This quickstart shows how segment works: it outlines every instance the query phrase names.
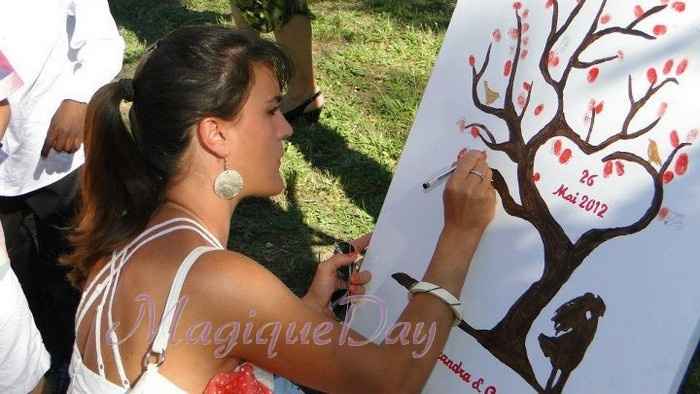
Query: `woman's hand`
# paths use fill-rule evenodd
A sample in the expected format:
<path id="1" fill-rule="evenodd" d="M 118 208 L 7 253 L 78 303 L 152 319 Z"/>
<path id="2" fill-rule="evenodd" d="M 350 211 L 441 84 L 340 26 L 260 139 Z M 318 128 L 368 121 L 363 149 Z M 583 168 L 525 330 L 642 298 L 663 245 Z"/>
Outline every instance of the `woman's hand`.
<path id="1" fill-rule="evenodd" d="M 357 260 L 361 255 L 357 252 L 346 254 L 337 254 L 322 262 L 318 266 L 313 280 L 307 294 L 301 299 L 309 306 L 331 317 L 332 313 L 329 307 L 330 299 L 332 295 L 337 289 L 348 288 L 351 295 L 360 295 L 365 293 L 365 285 L 371 280 L 371 274 L 367 271 L 354 272 L 350 278 L 350 283 L 346 283 L 338 278 L 336 273 L 337 269 L 349 265 Z M 367 248 L 372 234 L 368 234 L 350 242 L 356 251 L 362 251 Z"/>
<path id="2" fill-rule="evenodd" d="M 456 169 L 448 181 L 443 196 L 445 219 L 445 229 L 462 233 L 472 233 L 481 234 L 494 217 L 495 211 L 496 192 L 492 185 L 492 172 L 487 163 L 485 152 L 473 150 L 468 151 L 464 150 L 459 155 Z"/>

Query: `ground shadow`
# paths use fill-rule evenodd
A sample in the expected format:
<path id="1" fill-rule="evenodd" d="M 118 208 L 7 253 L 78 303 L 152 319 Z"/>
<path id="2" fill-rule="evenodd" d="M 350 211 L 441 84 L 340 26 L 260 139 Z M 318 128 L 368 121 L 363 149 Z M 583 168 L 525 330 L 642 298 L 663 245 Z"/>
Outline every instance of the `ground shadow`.
<path id="1" fill-rule="evenodd" d="M 363 210 L 376 221 L 392 178 L 391 172 L 375 160 L 360 152 L 350 148 L 342 135 L 335 129 L 320 122 L 310 127 L 297 127 L 291 141 L 311 165 L 338 178 L 346 195 L 355 205 Z"/>
<path id="2" fill-rule="evenodd" d="M 312 228 L 304 223 L 304 217 L 295 198 L 296 174 L 287 178 L 286 201 L 286 211 L 269 198 L 251 198 L 243 201 L 237 208 L 232 220 L 228 248 L 242 253 L 256 260 L 275 274 L 296 294 L 300 296 L 305 293 L 313 277 L 319 257 L 314 251 L 314 246 L 330 245 L 338 240 L 334 237 Z"/>
<path id="3" fill-rule="evenodd" d="M 384 13 L 390 15 L 398 20 L 401 24 L 409 24 L 414 26 L 432 28 L 442 31 L 446 30 L 451 18 L 452 13 L 456 5 L 456 0 L 362 0 L 362 7 L 368 11 L 376 13 Z"/>
<path id="4" fill-rule="evenodd" d="M 183 25 L 216 24 L 226 20 L 230 20 L 230 14 L 208 11 L 195 11 L 185 8 L 180 1 L 174 0 L 109 0 L 110 9 L 118 25 L 122 26 L 135 33 L 139 40 L 148 45 L 169 32 Z"/>

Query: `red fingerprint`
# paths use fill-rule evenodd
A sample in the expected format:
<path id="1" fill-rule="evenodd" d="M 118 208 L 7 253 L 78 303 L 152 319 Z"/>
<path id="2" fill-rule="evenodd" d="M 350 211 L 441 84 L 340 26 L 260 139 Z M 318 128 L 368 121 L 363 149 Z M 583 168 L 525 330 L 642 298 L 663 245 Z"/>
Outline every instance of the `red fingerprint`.
<path id="1" fill-rule="evenodd" d="M 668 216 L 670 212 L 670 210 L 666 207 L 662 207 L 659 212 L 658 216 L 661 220 L 665 220 Z"/>
<path id="2" fill-rule="evenodd" d="M 557 156 L 559 156 L 561 152 L 562 146 L 562 141 L 557 139 L 554 143 L 553 148 L 553 153 Z"/>
<path id="3" fill-rule="evenodd" d="M 504 64 L 504 70 L 503 72 L 504 76 L 509 76 L 511 72 L 512 68 L 512 62 L 513 61 L 509 60 Z"/>
<path id="4" fill-rule="evenodd" d="M 568 148 L 564 150 L 559 157 L 559 162 L 562 164 L 567 164 L 569 161 L 572 155 L 572 151 Z"/>
<path id="5" fill-rule="evenodd" d="M 513 8 L 517 10 L 520 10 L 522 7 L 522 3 L 518 1 L 517 1 L 513 3 Z"/>
<path id="6" fill-rule="evenodd" d="M 660 117 L 664 116 L 668 108 L 668 104 L 666 102 L 662 102 L 659 107 L 658 111 L 657 112 L 657 116 Z"/>
<path id="7" fill-rule="evenodd" d="M 500 42 L 502 37 L 502 35 L 500 29 L 493 30 L 492 37 L 496 42 Z"/>
<path id="8" fill-rule="evenodd" d="M 676 161 L 675 166 L 675 173 L 680 176 L 684 175 L 686 172 L 688 168 L 689 159 L 687 154 L 685 153 L 681 153 L 683 154 L 680 154 Z"/>
<path id="9" fill-rule="evenodd" d="M 671 171 L 667 171 L 663 174 L 663 178 L 662 179 L 664 184 L 667 184 L 674 180 L 674 173 Z"/>
<path id="10" fill-rule="evenodd" d="M 517 103 L 520 108 L 522 108 L 525 106 L 526 102 L 526 98 L 522 93 L 518 96 L 517 101 Z"/>
<path id="11" fill-rule="evenodd" d="M 520 33 L 518 29 L 516 28 L 511 28 L 508 33 L 511 39 L 515 40 L 519 37 Z"/>
<path id="12" fill-rule="evenodd" d="M 612 17 L 608 14 L 605 14 L 601 16 L 600 20 L 601 24 L 606 24 L 610 22 L 611 18 Z"/>
<path id="13" fill-rule="evenodd" d="M 550 51 L 550 52 L 548 55 L 548 63 L 550 67 L 555 67 L 559 65 L 560 60 L 558 56 L 554 51 Z"/>
<path id="14" fill-rule="evenodd" d="M 470 130 L 470 132 L 473 138 L 478 138 L 479 136 L 479 128 L 474 126 Z"/>
<path id="15" fill-rule="evenodd" d="M 545 8 L 551 8 L 553 6 L 554 2 L 554 0 L 547 0 L 545 4 Z"/>
<path id="16" fill-rule="evenodd" d="M 544 105 L 542 104 L 539 105 L 535 107 L 534 112 L 535 116 L 539 116 L 542 112 L 544 108 Z"/>
<path id="17" fill-rule="evenodd" d="M 644 11 L 642 7 L 640 5 L 636 5 L 634 8 L 634 13 L 637 18 L 641 17 L 644 13 Z"/>
<path id="18" fill-rule="evenodd" d="M 686 8 L 686 6 L 684 2 L 674 2 L 672 5 L 673 8 L 678 12 L 684 12 Z"/>
<path id="19" fill-rule="evenodd" d="M 600 72 L 599 68 L 597 67 L 592 67 L 588 72 L 587 81 L 590 83 L 594 83 L 598 76 Z"/>
<path id="20" fill-rule="evenodd" d="M 674 64 L 673 58 L 666 61 L 666 62 L 663 69 L 663 74 L 666 75 L 667 75 L 672 72 Z"/>
<path id="21" fill-rule="evenodd" d="M 625 172 L 625 170 L 624 163 L 620 161 L 615 161 L 615 165 L 616 173 L 618 176 L 623 176 Z"/>
<path id="22" fill-rule="evenodd" d="M 469 64 L 472 66 L 476 65 L 475 64 L 475 57 L 474 55 L 470 55 L 469 58 Z"/>
<path id="23" fill-rule="evenodd" d="M 524 36 L 522 39 L 522 42 L 524 46 L 527 46 L 529 42 L 529 38 L 528 36 Z"/>
<path id="24" fill-rule="evenodd" d="M 698 137 L 699 131 L 698 129 L 693 129 L 689 131 L 687 136 L 686 138 L 686 142 L 691 143 L 695 142 L 696 141 Z"/>
<path id="25" fill-rule="evenodd" d="M 678 65 L 676 71 L 676 75 L 680 76 L 682 74 L 686 71 L 688 65 L 688 61 L 687 59 L 683 59 Z"/>
<path id="26" fill-rule="evenodd" d="M 670 135 L 671 145 L 675 148 L 679 146 L 680 145 L 680 141 L 678 133 L 676 130 L 673 130 Z"/>
<path id="27" fill-rule="evenodd" d="M 604 101 L 602 101 L 595 105 L 594 109 L 596 114 L 600 114 L 604 109 Z"/>
<path id="28" fill-rule="evenodd" d="M 536 182 L 540 181 L 541 177 L 540 173 L 538 172 L 537 172 L 533 174 L 532 179 L 535 183 Z"/>
<path id="29" fill-rule="evenodd" d="M 523 89 L 526 91 L 530 91 L 532 87 L 532 85 L 531 84 L 527 82 L 523 82 Z"/>
<path id="30" fill-rule="evenodd" d="M 527 57 L 529 53 L 527 49 L 524 49 L 521 53 L 521 59 L 525 59 Z"/>
<path id="31" fill-rule="evenodd" d="M 652 67 L 647 70 L 647 78 L 650 83 L 651 84 L 655 84 L 658 78 L 656 70 Z"/>
<path id="32" fill-rule="evenodd" d="M 529 14 L 529 9 L 525 9 L 523 12 L 522 17 L 524 19 L 528 18 Z"/>
<path id="33" fill-rule="evenodd" d="M 623 60 L 624 60 L 624 52 L 621 50 L 619 50 L 617 51 L 618 59 Z"/>
<path id="34" fill-rule="evenodd" d="M 608 161 L 606 162 L 605 163 L 603 173 L 604 178 L 607 178 L 612 174 L 613 170 L 613 163 L 612 161 Z"/>
<path id="35" fill-rule="evenodd" d="M 667 31 L 667 27 L 664 25 L 655 25 L 653 29 L 653 34 L 657 36 L 659 36 L 664 35 Z"/>
<path id="36" fill-rule="evenodd" d="M 457 125 L 459 129 L 460 132 L 463 132 L 465 130 L 466 126 L 466 121 L 464 119 L 460 119 L 457 123 Z"/>

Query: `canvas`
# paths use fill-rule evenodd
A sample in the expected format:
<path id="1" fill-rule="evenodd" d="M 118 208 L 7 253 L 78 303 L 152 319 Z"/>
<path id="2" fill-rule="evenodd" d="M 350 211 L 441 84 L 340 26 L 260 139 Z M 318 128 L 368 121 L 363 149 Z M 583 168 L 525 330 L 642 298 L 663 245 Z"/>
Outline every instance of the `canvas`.
<path id="1" fill-rule="evenodd" d="M 695 254 L 700 218 L 700 172 L 695 164 L 700 161 L 697 145 L 700 105 L 695 96 L 700 79 L 700 8 L 696 3 L 676 1 L 533 0 L 529 1 L 495 0 L 477 4 L 463 0 L 458 3 L 380 215 L 364 267 L 374 274 L 368 291 L 375 301 L 362 304 L 354 311 L 351 325 L 375 341 L 381 341 L 388 325 L 395 321 L 408 301 L 407 290 L 398 273 L 420 281 L 430 260 L 442 225 L 442 182 L 426 190 L 421 185 L 454 161 L 460 148 L 486 149 L 499 197 L 497 213 L 475 254 L 462 294 L 464 321 L 454 329 L 424 392 L 501 393 L 668 393 L 677 391 L 698 340 L 700 316 L 700 264 Z"/>

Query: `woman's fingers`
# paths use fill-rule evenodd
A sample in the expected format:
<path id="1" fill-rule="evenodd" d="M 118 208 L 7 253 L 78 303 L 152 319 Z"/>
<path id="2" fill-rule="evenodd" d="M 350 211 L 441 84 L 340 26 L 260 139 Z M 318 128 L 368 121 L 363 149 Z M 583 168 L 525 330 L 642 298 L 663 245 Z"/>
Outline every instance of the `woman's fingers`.
<path id="1" fill-rule="evenodd" d="M 353 285 L 363 285 L 368 283 L 371 279 L 371 273 L 368 271 L 362 271 L 354 273 L 353 273 L 350 279 L 350 283 Z"/>
<path id="2" fill-rule="evenodd" d="M 349 288 L 349 291 L 351 295 L 364 295 L 366 291 L 364 286 L 351 285 Z"/>
<path id="3" fill-rule="evenodd" d="M 349 242 L 352 244 L 356 251 L 360 252 L 362 251 L 368 247 L 373 233 L 369 233 Z"/>
<path id="4" fill-rule="evenodd" d="M 357 251 L 352 253 L 344 254 L 336 254 L 332 256 L 328 259 L 323 262 L 319 265 L 319 269 L 329 270 L 333 272 L 339 268 L 346 266 L 356 261 L 358 255 Z"/>

